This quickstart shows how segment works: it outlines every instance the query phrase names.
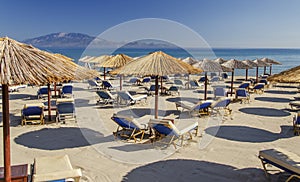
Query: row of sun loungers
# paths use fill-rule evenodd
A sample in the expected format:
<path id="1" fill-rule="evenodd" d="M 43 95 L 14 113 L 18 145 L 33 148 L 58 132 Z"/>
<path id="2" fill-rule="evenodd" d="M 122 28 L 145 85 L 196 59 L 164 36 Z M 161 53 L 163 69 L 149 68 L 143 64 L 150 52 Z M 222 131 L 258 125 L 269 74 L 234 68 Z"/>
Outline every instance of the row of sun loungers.
<path id="1" fill-rule="evenodd" d="M 26 125 L 27 123 L 36 124 L 44 124 L 45 117 L 44 115 L 45 105 L 42 103 L 34 103 L 30 104 L 25 104 L 22 110 L 21 109 L 21 114 L 22 122 L 21 120 L 22 125 Z M 62 121 L 64 124 L 66 120 L 72 120 L 76 121 L 75 103 L 73 98 L 68 98 L 70 99 L 57 99 L 56 102 L 56 122 L 58 122 Z"/>

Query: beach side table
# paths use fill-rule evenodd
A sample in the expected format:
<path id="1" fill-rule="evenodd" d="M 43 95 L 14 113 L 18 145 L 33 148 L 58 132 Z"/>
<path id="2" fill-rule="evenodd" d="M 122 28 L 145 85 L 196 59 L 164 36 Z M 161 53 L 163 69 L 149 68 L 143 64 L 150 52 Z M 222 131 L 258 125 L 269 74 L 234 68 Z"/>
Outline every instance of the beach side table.
<path id="1" fill-rule="evenodd" d="M 20 165 L 17 165 L 11 166 L 11 181 L 14 182 L 27 182 L 28 180 L 28 164 L 24 164 Z M 0 167 L 0 182 L 4 182 L 4 167 Z"/>

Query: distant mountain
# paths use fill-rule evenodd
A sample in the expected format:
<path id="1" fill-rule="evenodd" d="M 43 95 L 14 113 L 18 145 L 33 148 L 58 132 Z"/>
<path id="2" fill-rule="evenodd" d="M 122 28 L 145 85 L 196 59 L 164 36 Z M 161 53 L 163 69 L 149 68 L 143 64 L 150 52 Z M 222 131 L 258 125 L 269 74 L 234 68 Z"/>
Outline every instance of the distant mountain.
<path id="1" fill-rule="evenodd" d="M 23 42 L 27 44 L 30 44 L 37 47 L 44 48 L 86 48 L 92 42 L 91 46 L 97 48 L 118 48 L 122 47 L 131 48 L 173 48 L 177 46 L 175 46 L 166 42 L 157 40 L 143 40 L 132 42 L 127 43 L 121 42 L 115 42 L 96 37 L 90 36 L 85 34 L 77 33 L 65 33 L 59 32 L 61 33 L 54 33 L 38 37 L 25 40 Z"/>
<path id="2" fill-rule="evenodd" d="M 94 40 L 93 44 L 98 46 L 101 47 L 113 47 L 117 46 L 118 48 L 119 43 L 116 43 L 112 42 L 99 38 L 98 38 L 84 34 L 78 33 L 65 33 L 59 32 L 61 33 L 54 33 L 34 38 L 28 39 L 23 41 L 24 43 L 33 45 L 37 47 L 46 48 L 85 48 Z"/>

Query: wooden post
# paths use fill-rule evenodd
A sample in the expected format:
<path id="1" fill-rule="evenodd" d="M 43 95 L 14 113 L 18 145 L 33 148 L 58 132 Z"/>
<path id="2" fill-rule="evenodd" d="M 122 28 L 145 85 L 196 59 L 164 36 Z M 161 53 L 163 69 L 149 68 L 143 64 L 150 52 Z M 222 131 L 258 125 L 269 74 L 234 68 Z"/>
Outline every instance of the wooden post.
<path id="1" fill-rule="evenodd" d="M 272 73 L 271 75 L 272 69 L 272 64 L 270 64 L 270 73 L 269 73 L 271 77 Z"/>
<path id="2" fill-rule="evenodd" d="M 231 91 L 230 96 L 232 96 L 233 90 L 234 74 L 234 68 L 232 69 L 232 73 L 231 86 Z"/>
<path id="3" fill-rule="evenodd" d="M 159 118 L 158 117 L 158 76 L 156 76 L 155 79 L 155 119 Z"/>
<path id="4" fill-rule="evenodd" d="M 5 182 L 11 182 L 11 165 L 10 146 L 10 130 L 9 111 L 9 102 L 8 85 L 6 84 L 2 84 L 2 103 L 3 109 L 2 107 L 3 123 L 3 132 L 4 158 L 4 176 Z"/>
<path id="5" fill-rule="evenodd" d="M 47 84 L 48 88 L 48 121 L 51 121 L 51 92 L 50 83 Z"/>
<path id="6" fill-rule="evenodd" d="M 246 76 L 245 81 L 249 80 L 248 79 L 248 69 L 246 69 Z"/>
<path id="7" fill-rule="evenodd" d="M 122 75 L 120 75 L 120 92 L 122 89 Z"/>
<path id="8" fill-rule="evenodd" d="M 258 83 L 258 67 L 256 67 L 256 83 Z"/>
<path id="9" fill-rule="evenodd" d="M 160 80 L 161 84 L 160 85 L 161 91 L 161 95 L 163 95 L 163 80 L 162 82 L 163 79 L 161 75 Z"/>
<path id="10" fill-rule="evenodd" d="M 104 66 L 104 80 L 106 80 L 106 70 L 105 72 L 106 68 Z"/>
<path id="11" fill-rule="evenodd" d="M 205 83 L 204 96 L 204 100 L 207 100 L 207 83 L 208 85 L 207 80 L 207 72 L 205 72 Z"/>

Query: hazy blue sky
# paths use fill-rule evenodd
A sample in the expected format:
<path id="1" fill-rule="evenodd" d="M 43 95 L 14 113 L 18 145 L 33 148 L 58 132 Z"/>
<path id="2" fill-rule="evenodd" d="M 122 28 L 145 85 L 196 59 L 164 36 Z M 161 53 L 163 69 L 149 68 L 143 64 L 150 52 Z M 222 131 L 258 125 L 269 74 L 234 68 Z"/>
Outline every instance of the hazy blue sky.
<path id="1" fill-rule="evenodd" d="M 142 18 L 162 18 L 172 20 L 184 24 L 198 33 L 213 47 L 293 47 L 300 48 L 300 0 L 182 0 L 90 0 L 85 1 L 63 0 L 44 0 L 34 1 L 28 0 L 24 1 L 18 0 L 0 0 L 1 5 L 0 16 L 0 36 L 8 36 L 20 40 L 57 32 L 74 32 L 83 33 L 96 36 L 111 27 L 127 21 Z"/>

